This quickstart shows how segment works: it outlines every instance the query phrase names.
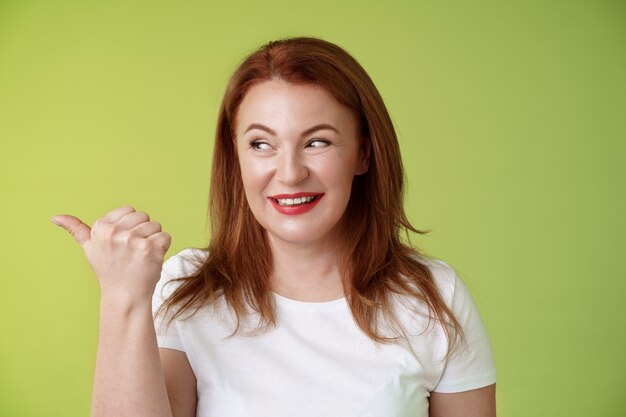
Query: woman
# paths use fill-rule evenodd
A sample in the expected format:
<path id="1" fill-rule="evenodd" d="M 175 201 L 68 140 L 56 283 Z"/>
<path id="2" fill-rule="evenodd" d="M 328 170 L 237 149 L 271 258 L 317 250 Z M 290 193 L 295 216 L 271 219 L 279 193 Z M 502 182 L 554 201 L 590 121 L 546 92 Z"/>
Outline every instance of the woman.
<path id="1" fill-rule="evenodd" d="M 56 216 L 57 223 L 73 234 L 84 250 L 101 283 L 101 326 L 93 393 L 92 416 L 184 416 L 491 416 L 495 416 L 495 370 L 487 335 L 469 293 L 451 268 L 439 260 L 429 259 L 401 242 L 400 232 L 414 231 L 402 208 L 403 175 L 397 139 L 385 105 L 368 75 L 350 55 L 336 45 L 315 38 L 293 38 L 269 43 L 247 57 L 230 80 L 219 114 L 210 196 L 212 239 L 207 248 L 188 248 L 162 262 L 171 240 L 156 221 L 128 206 L 111 211 L 90 228 L 72 215 Z"/>

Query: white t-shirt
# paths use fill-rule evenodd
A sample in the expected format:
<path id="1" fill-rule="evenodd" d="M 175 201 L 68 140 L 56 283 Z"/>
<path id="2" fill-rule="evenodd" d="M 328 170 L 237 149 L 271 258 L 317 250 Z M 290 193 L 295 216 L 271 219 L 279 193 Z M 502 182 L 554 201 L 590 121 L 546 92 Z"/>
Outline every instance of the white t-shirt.
<path id="1" fill-rule="evenodd" d="M 460 344 L 448 360 L 444 360 L 448 342 L 440 325 L 428 324 L 428 319 L 407 310 L 401 316 L 411 331 L 413 348 L 400 344 L 377 344 L 367 337 L 354 322 L 345 298 L 324 302 L 305 302 L 292 300 L 274 293 L 277 304 L 277 326 L 267 332 L 252 336 L 239 333 L 228 339 L 233 330 L 233 318 L 222 299 L 215 303 L 215 308 L 203 307 L 192 318 L 175 320 L 170 326 L 165 326 L 160 316 L 154 320 L 159 347 L 185 351 L 197 380 L 197 417 L 422 417 L 428 416 L 428 396 L 431 391 L 446 393 L 466 391 L 495 383 L 496 377 L 492 352 L 484 326 L 469 292 L 450 266 L 440 260 L 426 259 L 441 293 L 464 329 L 467 344 Z M 208 253 L 194 248 L 187 248 L 172 256 L 165 263 L 153 299 L 153 312 L 175 288 L 176 284 L 163 286 L 169 279 L 191 274 Z"/>

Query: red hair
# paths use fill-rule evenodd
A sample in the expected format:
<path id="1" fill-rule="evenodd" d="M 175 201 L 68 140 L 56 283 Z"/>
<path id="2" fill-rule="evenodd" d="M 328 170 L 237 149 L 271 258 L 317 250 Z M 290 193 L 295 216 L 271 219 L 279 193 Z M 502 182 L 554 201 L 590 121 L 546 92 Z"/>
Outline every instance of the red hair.
<path id="1" fill-rule="evenodd" d="M 222 295 L 237 318 L 236 333 L 248 306 L 258 313 L 261 327 L 266 329 L 276 324 L 275 305 L 269 283 L 272 268 L 270 250 L 264 230 L 253 216 L 245 197 L 235 144 L 235 127 L 239 105 L 249 89 L 256 84 L 276 78 L 294 84 L 308 84 L 322 87 L 354 114 L 359 133 L 370 153 L 369 170 L 355 177 L 349 202 L 341 223 L 344 238 L 338 257 L 344 291 L 355 321 L 365 334 L 377 342 L 395 341 L 405 333 L 394 310 L 391 295 L 398 294 L 408 296 L 427 306 L 430 318 L 442 324 L 449 341 L 449 353 L 452 346 L 452 337 L 462 334 L 461 327 L 439 293 L 430 270 L 417 255 L 419 251 L 401 242 L 401 233 L 426 233 L 411 226 L 403 208 L 403 170 L 399 146 L 393 125 L 382 98 L 367 73 L 355 59 L 339 46 L 317 38 L 297 37 L 270 42 L 250 54 L 235 71 L 227 86 L 219 113 L 215 142 L 210 191 L 209 210 L 212 238 L 207 248 L 201 248 L 209 253 L 207 258 L 194 275 L 177 279 L 181 284 L 164 303 L 164 308 L 176 310 L 172 319 L 193 307 L 197 309 L 214 301 Z M 384 323 L 399 331 L 395 337 L 386 337 L 380 329 Z"/>

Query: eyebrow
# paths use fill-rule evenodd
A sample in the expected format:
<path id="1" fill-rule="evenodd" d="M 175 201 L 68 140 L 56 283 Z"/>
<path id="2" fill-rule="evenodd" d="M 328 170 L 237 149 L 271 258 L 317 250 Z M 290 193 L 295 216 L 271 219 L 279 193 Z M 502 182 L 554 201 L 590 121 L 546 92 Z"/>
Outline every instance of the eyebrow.
<path id="1" fill-rule="evenodd" d="M 327 124 L 318 124 L 302 132 L 301 136 L 304 137 L 313 133 L 319 130 L 331 130 L 339 134 L 339 132 L 336 128 L 331 125 Z M 276 132 L 268 127 L 264 125 L 258 123 L 254 123 L 249 125 L 244 134 L 253 129 L 259 129 L 265 131 L 274 136 L 277 136 Z"/>

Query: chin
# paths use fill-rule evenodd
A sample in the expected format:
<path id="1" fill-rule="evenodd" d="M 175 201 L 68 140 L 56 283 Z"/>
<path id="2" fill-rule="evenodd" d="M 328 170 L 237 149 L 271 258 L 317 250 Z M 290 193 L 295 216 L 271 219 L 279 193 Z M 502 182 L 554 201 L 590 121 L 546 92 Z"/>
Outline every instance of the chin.
<path id="1" fill-rule="evenodd" d="M 316 243 L 328 237 L 328 234 L 319 233 L 319 229 L 314 231 L 318 233 L 312 233 L 312 231 L 300 229 L 294 230 L 270 230 L 266 229 L 266 232 L 270 240 L 279 241 L 293 245 L 304 246 Z"/>

